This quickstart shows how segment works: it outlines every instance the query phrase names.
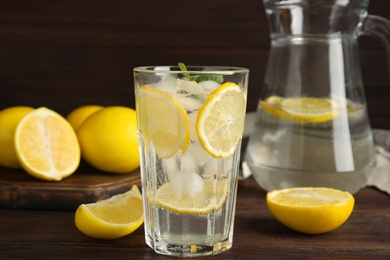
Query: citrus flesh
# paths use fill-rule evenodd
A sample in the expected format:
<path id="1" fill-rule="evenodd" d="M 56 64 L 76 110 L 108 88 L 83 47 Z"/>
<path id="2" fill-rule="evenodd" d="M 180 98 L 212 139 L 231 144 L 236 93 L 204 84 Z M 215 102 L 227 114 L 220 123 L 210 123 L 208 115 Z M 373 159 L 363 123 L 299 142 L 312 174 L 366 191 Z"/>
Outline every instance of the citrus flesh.
<path id="1" fill-rule="evenodd" d="M 122 237 L 131 233 L 137 229 L 143 222 L 143 215 L 142 196 L 137 186 L 133 185 L 132 189 L 125 193 L 114 196 L 108 199 L 89 204 L 83 204 L 78 207 L 75 214 L 75 226 L 83 233 L 94 238 L 105 239 L 114 239 Z"/>
<path id="2" fill-rule="evenodd" d="M 196 122 L 196 130 L 198 138 L 204 149 L 210 153 L 214 158 L 229 158 L 235 151 L 237 144 L 241 140 L 244 128 L 244 124 L 246 107 L 246 100 L 245 93 L 241 90 L 239 86 L 231 82 L 227 82 L 220 86 L 211 93 L 199 111 Z"/>
<path id="3" fill-rule="evenodd" d="M 141 135 L 145 136 L 146 140 L 153 144 L 154 149 L 160 158 L 168 158 L 180 151 L 185 152 L 190 142 L 189 127 L 189 121 L 185 109 L 169 94 L 160 90 L 154 89 L 147 86 L 139 88 L 136 92 L 136 100 L 138 115 L 138 122 Z"/>
<path id="4" fill-rule="evenodd" d="M 103 106 L 97 105 L 85 105 L 77 108 L 71 111 L 66 118 L 71 125 L 74 129 L 76 131 L 77 131 L 86 118 L 103 108 Z"/>
<path id="5" fill-rule="evenodd" d="M 15 150 L 14 139 L 15 133 L 17 126 L 23 117 L 34 110 L 34 108 L 25 106 L 16 106 L 4 109 L 0 111 L 0 165 L 5 167 L 12 168 L 20 168 L 22 167 L 18 160 L 17 155 Z"/>
<path id="6" fill-rule="evenodd" d="M 52 181 L 58 181 L 74 173 L 79 165 L 80 161 L 80 150 L 78 141 L 75 132 L 69 123 L 59 114 L 47 108 L 43 107 L 35 110 L 27 114 L 20 122 L 17 127 L 15 134 L 15 146 L 18 159 L 24 169 L 33 176 L 40 179 Z"/>
<path id="7" fill-rule="evenodd" d="M 343 224 L 349 217 L 352 212 L 354 205 L 354 198 L 350 193 L 335 189 L 318 187 L 302 187 L 300 188 L 293 188 L 271 191 L 267 193 L 266 201 L 269 211 L 283 224 L 292 229 L 303 233 L 312 234 L 318 234 L 328 232 L 337 228 Z"/>
<path id="8" fill-rule="evenodd" d="M 223 179 L 219 180 L 216 179 L 212 180 L 204 180 L 204 188 L 196 194 L 189 195 L 189 194 L 178 195 L 173 191 L 175 190 L 171 183 L 167 183 L 159 187 L 154 197 L 148 195 L 148 199 L 153 203 L 155 203 L 164 208 L 180 214 L 189 214 L 196 215 L 205 214 L 213 210 L 218 211 L 226 201 L 228 189 L 228 183 L 227 179 Z"/>
<path id="9" fill-rule="evenodd" d="M 279 118 L 297 123 L 320 123 L 329 121 L 336 117 L 340 112 L 338 103 L 334 100 L 327 98 L 300 97 L 292 98 L 284 98 L 276 96 L 270 96 L 264 101 L 260 101 L 260 105 L 265 111 L 274 116 Z"/>
<path id="10" fill-rule="evenodd" d="M 78 130 L 77 135 L 80 145 L 82 158 L 94 167 L 100 170 L 111 173 L 122 174 L 129 173 L 138 168 L 140 164 L 139 150 L 138 146 L 137 119 L 135 110 L 122 106 L 110 106 L 99 110 L 86 118 Z"/>

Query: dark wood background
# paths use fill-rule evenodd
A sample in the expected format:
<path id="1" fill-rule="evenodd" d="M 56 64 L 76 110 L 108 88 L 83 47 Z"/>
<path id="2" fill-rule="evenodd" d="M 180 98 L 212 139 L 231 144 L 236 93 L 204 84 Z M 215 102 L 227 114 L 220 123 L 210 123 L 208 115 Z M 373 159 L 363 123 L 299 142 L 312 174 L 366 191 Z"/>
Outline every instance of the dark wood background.
<path id="1" fill-rule="evenodd" d="M 137 1 L 127 0 L 104 1 L 100 0 L 19 0 L 11 1 L 3 0 L 0 4 L 0 109 L 14 105 L 45 106 L 65 115 L 78 106 L 86 104 L 119 105 L 134 107 L 134 98 L 132 69 L 137 66 L 146 65 L 172 65 L 180 61 L 194 65 L 230 65 L 250 68 L 250 75 L 248 111 L 255 110 L 264 75 L 269 49 L 268 25 L 261 0 L 198 0 L 194 1 L 160 0 Z M 390 128 L 390 83 L 387 62 L 384 47 L 379 39 L 363 36 L 359 40 L 362 69 L 371 123 L 374 128 Z M 382 16 L 390 19 L 390 0 L 372 0 L 369 9 L 370 13 Z"/>

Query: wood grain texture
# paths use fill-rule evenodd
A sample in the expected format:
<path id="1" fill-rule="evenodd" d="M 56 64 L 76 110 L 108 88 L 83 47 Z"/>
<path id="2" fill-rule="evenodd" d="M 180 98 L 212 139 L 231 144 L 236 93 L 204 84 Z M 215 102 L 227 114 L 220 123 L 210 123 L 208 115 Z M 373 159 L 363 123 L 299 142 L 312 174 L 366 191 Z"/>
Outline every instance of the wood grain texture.
<path id="1" fill-rule="evenodd" d="M 229 251 L 213 257 L 213 259 L 387 259 L 390 254 L 390 200 L 388 195 L 373 188 L 365 188 L 355 195 L 356 204 L 351 217 L 339 228 L 331 232 L 320 235 L 306 235 L 290 230 L 278 222 L 267 210 L 265 202 L 265 193 L 252 178 L 239 182 L 233 247 Z M 88 237 L 79 232 L 74 225 L 74 211 L 52 211 L 10 210 L 0 209 L 0 259 L 50 259 L 55 258 L 64 259 L 172 259 L 172 258 L 155 254 L 144 242 L 143 225 L 133 233 L 120 239 L 112 240 L 99 240 Z"/>

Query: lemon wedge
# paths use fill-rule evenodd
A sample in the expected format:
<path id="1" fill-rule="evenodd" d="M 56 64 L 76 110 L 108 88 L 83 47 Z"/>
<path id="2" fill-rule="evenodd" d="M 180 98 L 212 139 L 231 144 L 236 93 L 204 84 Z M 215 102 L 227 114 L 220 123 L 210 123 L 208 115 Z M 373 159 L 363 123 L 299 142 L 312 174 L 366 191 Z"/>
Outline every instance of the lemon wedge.
<path id="1" fill-rule="evenodd" d="M 180 214 L 187 214 L 198 215 L 205 214 L 213 210 L 217 211 L 222 207 L 226 200 L 228 189 L 228 183 L 227 179 L 222 179 L 220 180 L 215 179 L 211 180 L 204 180 L 204 185 L 203 189 L 196 194 L 193 194 L 192 196 L 185 194 L 180 196 L 175 193 L 171 183 L 167 183 L 159 187 L 154 197 L 148 196 L 149 200 L 153 203 L 155 203 L 164 208 Z"/>
<path id="2" fill-rule="evenodd" d="M 260 101 L 260 105 L 265 111 L 274 116 L 278 118 L 290 121 L 297 123 L 320 123 L 329 121 L 336 117 L 340 112 L 339 105 L 335 100 L 327 98 L 300 97 L 294 98 L 284 98 L 276 96 L 270 96 L 264 101 Z"/>
<path id="3" fill-rule="evenodd" d="M 244 124 L 246 107 L 246 98 L 245 94 L 237 84 L 231 82 L 227 82 L 220 86 L 211 93 L 199 111 L 196 122 L 196 130 L 198 138 L 204 149 L 210 153 L 214 158 L 228 158 L 235 152 L 237 144 L 241 140 L 244 128 Z"/>
<path id="4" fill-rule="evenodd" d="M 300 188 L 293 188 L 271 191 L 267 193 L 266 201 L 269 211 L 283 224 L 292 229 L 303 233 L 314 234 L 318 234 L 328 232 L 337 228 L 343 224 L 349 217 L 352 212 L 354 205 L 354 198 L 350 193 L 335 189 L 319 187 L 302 187 Z"/>
<path id="5" fill-rule="evenodd" d="M 79 166 L 80 160 L 80 149 L 77 137 L 71 125 L 59 114 L 47 108 L 43 107 L 35 110 L 27 114 L 19 123 L 16 129 L 15 136 L 15 146 L 18 159 L 24 169 L 30 174 L 35 177 L 43 180 L 58 181 L 73 174 Z"/>
<path id="6" fill-rule="evenodd" d="M 156 151 L 160 158 L 168 158 L 180 151 L 185 152 L 190 142 L 189 127 L 189 121 L 188 116 L 184 108 L 169 94 L 160 90 L 154 89 L 148 86 L 140 87 L 136 92 L 136 109 L 138 112 L 138 123 L 140 132 L 153 144 Z"/>
<path id="7" fill-rule="evenodd" d="M 105 239 L 114 239 L 122 237 L 131 233 L 137 229 L 143 222 L 143 213 L 142 196 L 137 186 L 133 185 L 131 190 L 125 193 L 114 196 L 108 199 L 89 204 L 83 204 L 78 207 L 75 214 L 75 226 L 83 233 L 94 238 Z"/>

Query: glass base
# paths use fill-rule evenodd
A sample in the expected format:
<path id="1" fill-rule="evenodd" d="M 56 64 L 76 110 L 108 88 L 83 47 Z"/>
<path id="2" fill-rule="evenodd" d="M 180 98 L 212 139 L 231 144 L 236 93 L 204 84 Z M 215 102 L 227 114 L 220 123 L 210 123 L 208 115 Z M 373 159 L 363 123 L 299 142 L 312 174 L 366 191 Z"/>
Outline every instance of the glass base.
<path id="1" fill-rule="evenodd" d="M 147 241 L 147 243 L 154 251 L 159 254 L 172 256 L 184 258 L 195 257 L 215 255 L 226 251 L 230 249 L 232 245 L 231 241 L 226 241 L 218 242 L 212 245 L 191 244 L 189 245 L 185 244 L 157 243 L 153 245 L 153 243 L 148 243 L 152 241 Z"/>

